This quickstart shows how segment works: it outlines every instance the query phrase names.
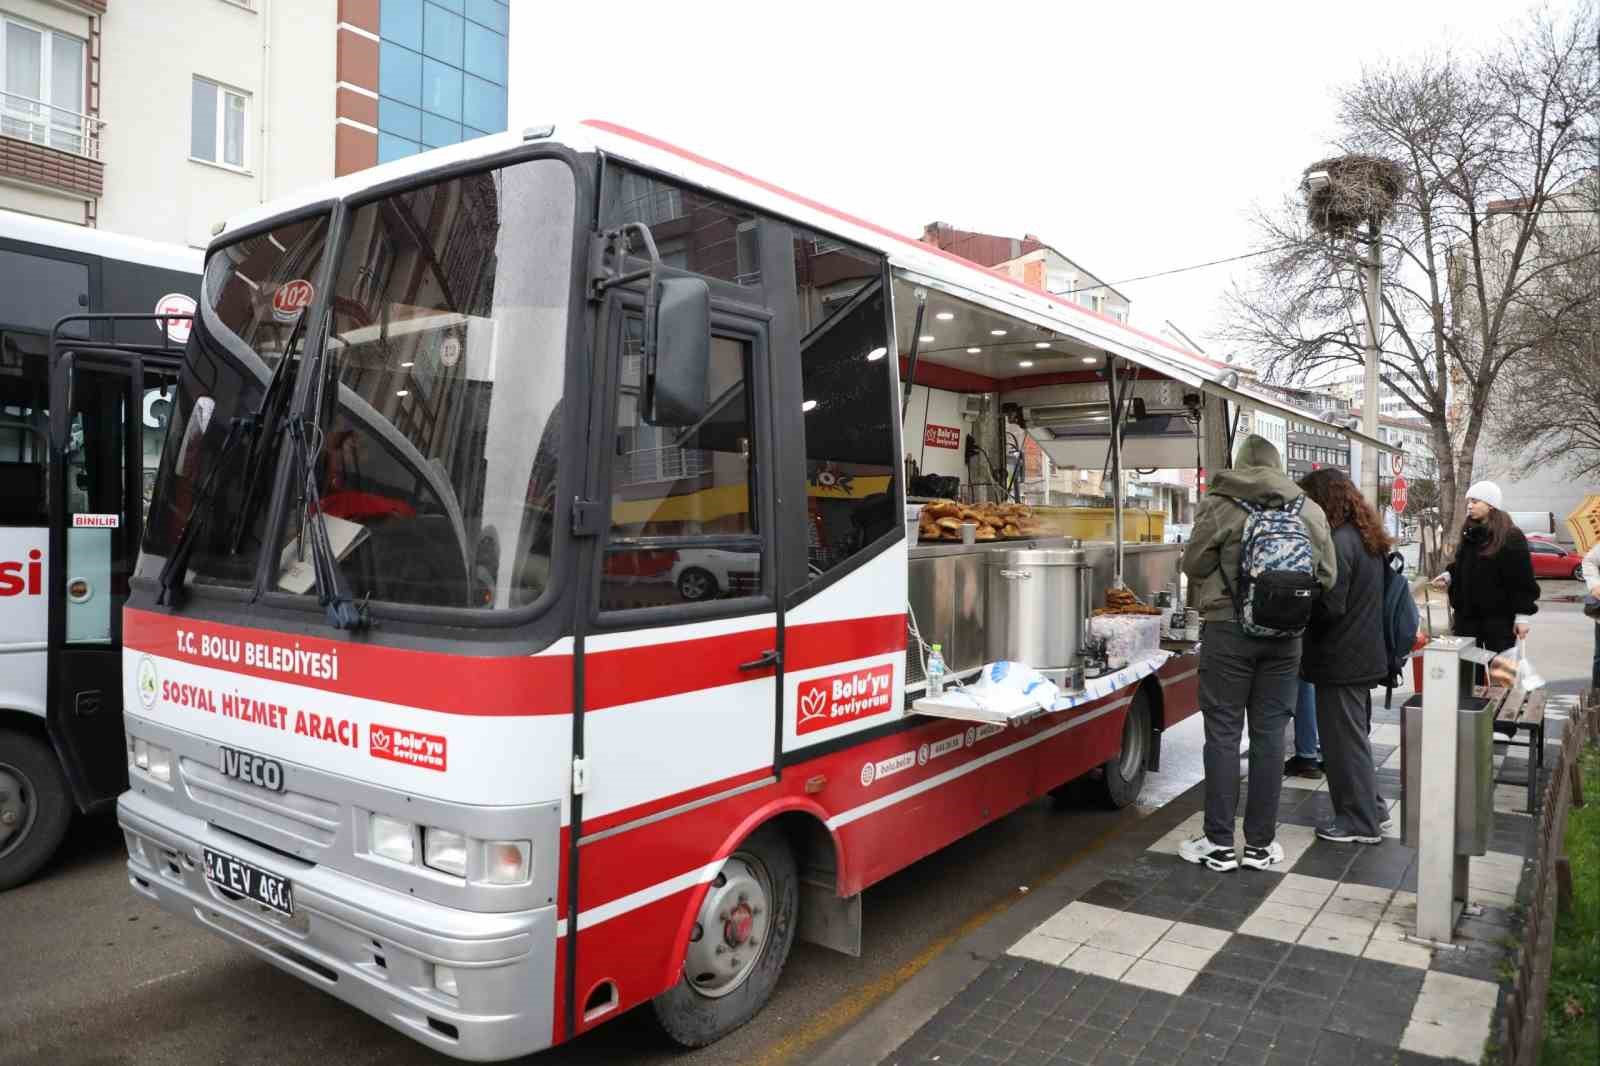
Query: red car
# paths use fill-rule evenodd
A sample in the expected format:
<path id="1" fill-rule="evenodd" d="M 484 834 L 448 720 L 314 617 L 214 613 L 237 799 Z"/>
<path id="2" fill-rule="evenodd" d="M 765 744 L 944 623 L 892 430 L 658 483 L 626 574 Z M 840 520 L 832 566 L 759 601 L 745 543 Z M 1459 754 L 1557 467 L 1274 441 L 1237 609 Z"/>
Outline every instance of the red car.
<path id="1" fill-rule="evenodd" d="M 1566 549 L 1552 541 L 1531 536 L 1528 540 L 1534 574 L 1539 578 L 1548 578 L 1581 580 L 1583 555 Z"/>

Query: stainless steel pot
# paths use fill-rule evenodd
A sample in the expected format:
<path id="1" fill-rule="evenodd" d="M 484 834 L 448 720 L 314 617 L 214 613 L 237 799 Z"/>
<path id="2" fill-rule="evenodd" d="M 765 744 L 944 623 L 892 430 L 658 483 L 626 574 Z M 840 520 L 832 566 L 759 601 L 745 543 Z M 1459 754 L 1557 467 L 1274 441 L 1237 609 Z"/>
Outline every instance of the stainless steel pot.
<path id="1" fill-rule="evenodd" d="M 1019 661 L 1041 670 L 1058 670 L 1070 666 L 1080 650 L 1086 614 L 1091 598 L 1091 566 L 1082 550 L 1039 549 L 992 552 L 986 560 L 986 600 L 985 607 L 986 659 Z"/>

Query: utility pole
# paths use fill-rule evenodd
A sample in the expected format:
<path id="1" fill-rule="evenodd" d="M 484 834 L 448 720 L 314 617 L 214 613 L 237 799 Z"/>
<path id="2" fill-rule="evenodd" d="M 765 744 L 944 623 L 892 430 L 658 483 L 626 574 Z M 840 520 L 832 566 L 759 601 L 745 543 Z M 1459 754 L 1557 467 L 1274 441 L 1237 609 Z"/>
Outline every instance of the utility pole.
<path id="1" fill-rule="evenodd" d="M 1364 393 L 1362 420 L 1362 431 L 1370 440 L 1379 438 L 1379 324 L 1381 320 L 1381 259 L 1380 224 L 1374 217 L 1369 224 L 1370 250 L 1365 264 L 1366 278 L 1364 288 L 1367 316 Z M 1379 465 L 1383 458 L 1381 451 L 1369 444 L 1363 444 L 1362 451 L 1364 458 L 1360 474 L 1362 493 L 1374 508 L 1379 508 Z"/>

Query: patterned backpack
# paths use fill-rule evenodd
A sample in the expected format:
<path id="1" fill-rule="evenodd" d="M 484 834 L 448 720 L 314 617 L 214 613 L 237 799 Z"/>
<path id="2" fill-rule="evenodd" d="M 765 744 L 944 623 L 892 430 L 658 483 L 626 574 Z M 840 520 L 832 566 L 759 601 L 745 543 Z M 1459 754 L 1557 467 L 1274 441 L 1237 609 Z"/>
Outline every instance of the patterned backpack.
<path id="1" fill-rule="evenodd" d="M 1312 545 L 1304 522 L 1300 516 L 1306 497 L 1300 496 L 1280 507 L 1264 507 L 1254 502 L 1228 497 L 1248 514 L 1243 528 L 1238 578 L 1230 590 L 1237 620 L 1245 633 L 1256 637 L 1291 638 L 1300 636 L 1308 626 L 1321 589 L 1315 577 Z"/>

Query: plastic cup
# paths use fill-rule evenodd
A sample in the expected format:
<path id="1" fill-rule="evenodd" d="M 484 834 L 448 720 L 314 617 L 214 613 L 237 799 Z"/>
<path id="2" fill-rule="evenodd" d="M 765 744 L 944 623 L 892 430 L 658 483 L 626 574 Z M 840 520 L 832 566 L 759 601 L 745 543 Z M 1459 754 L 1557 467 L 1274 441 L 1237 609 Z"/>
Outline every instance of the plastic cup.
<path id="1" fill-rule="evenodd" d="M 974 545 L 976 542 L 977 523 L 973 522 L 963 522 L 961 527 L 962 541 L 963 545 Z"/>

